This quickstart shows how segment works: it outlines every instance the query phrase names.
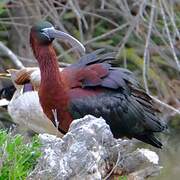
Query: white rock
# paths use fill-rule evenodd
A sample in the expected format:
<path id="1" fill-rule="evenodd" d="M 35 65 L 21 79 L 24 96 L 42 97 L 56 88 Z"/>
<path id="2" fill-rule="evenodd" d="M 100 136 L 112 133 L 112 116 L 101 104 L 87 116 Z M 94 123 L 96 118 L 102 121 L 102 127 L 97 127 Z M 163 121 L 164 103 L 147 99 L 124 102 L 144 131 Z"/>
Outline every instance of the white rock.
<path id="1" fill-rule="evenodd" d="M 154 152 L 149 150 L 150 149 L 139 149 L 139 153 L 140 152 L 149 159 L 149 161 L 153 163 L 154 164 L 158 164 L 159 160 L 159 156 Z"/>
<path id="2" fill-rule="evenodd" d="M 48 179 L 57 180 L 77 180 L 81 179 L 86 180 L 99 180 L 105 178 L 111 170 L 112 166 L 116 164 L 118 172 L 123 173 L 129 174 L 144 168 L 151 167 L 151 173 L 145 173 L 149 176 L 155 171 L 159 171 L 159 169 L 153 166 L 158 163 L 157 159 L 157 155 L 151 151 L 144 149 L 139 149 L 135 151 L 132 151 L 132 141 L 126 140 L 114 139 L 109 127 L 106 123 L 104 119 L 100 118 L 96 118 L 92 116 L 88 115 L 81 119 L 74 120 L 70 127 L 69 132 L 61 139 L 51 135 L 45 134 L 40 134 L 39 136 L 41 141 L 43 145 L 42 149 L 43 155 L 40 159 L 35 169 L 28 178 L 29 180 L 40 179 L 44 180 Z M 157 160 L 151 161 L 152 157 Z M 117 158 L 119 160 L 117 163 Z"/>

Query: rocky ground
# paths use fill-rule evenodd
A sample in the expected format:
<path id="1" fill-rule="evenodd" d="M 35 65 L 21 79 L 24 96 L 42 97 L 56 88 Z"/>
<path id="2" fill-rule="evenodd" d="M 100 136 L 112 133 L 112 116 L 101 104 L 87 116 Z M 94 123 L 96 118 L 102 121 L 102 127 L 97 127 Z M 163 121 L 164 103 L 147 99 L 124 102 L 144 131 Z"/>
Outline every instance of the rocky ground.
<path id="1" fill-rule="evenodd" d="M 62 139 L 52 135 L 46 134 L 40 134 L 39 137 L 41 141 L 42 145 L 42 151 L 43 155 L 40 159 L 34 170 L 28 178 L 28 180 L 41 179 L 46 180 L 50 179 L 59 180 L 57 179 L 64 180 L 74 179 L 95 180 L 106 179 L 123 176 L 127 179 L 134 179 L 139 180 L 147 178 L 145 177 L 153 176 L 158 174 L 161 168 L 158 164 L 159 159 L 158 155 L 154 152 L 147 149 L 136 149 L 134 148 L 132 140 L 128 140 L 114 139 L 109 127 L 102 118 L 96 118 L 92 116 L 88 115 L 83 118 L 76 120 L 71 124 L 69 131 Z"/>

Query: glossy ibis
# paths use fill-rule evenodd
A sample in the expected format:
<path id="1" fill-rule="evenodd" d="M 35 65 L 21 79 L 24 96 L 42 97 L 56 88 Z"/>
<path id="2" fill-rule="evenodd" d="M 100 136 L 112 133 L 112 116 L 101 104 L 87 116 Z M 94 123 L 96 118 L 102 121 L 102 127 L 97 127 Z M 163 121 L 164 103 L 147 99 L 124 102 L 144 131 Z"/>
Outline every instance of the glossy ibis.
<path id="1" fill-rule="evenodd" d="M 56 30 L 51 23 L 44 21 L 46 22 L 41 22 L 31 28 L 30 37 L 30 43 L 35 57 L 39 64 L 41 75 L 41 83 L 38 93 L 41 105 L 44 112 L 47 116 L 62 133 L 66 133 L 73 119 L 81 118 L 88 113 L 97 117 L 103 116 L 109 126 L 115 138 L 126 137 L 131 138 L 133 137 L 156 147 L 161 148 L 162 146 L 161 142 L 154 137 L 154 132 L 162 132 L 167 126 L 160 120 L 156 114 L 156 110 L 151 97 L 146 94 L 135 79 L 133 74 L 129 71 L 125 69 L 116 67 L 112 67 L 111 63 L 115 58 L 113 53 L 104 54 L 101 49 L 85 55 L 76 63 L 71 65 L 60 72 L 55 51 L 52 45 L 53 40 L 56 38 L 69 43 L 81 53 L 84 53 L 84 48 L 81 43 L 71 36 L 63 32 Z M 56 113 L 58 122 L 55 121 L 54 116 L 54 112 Z"/>

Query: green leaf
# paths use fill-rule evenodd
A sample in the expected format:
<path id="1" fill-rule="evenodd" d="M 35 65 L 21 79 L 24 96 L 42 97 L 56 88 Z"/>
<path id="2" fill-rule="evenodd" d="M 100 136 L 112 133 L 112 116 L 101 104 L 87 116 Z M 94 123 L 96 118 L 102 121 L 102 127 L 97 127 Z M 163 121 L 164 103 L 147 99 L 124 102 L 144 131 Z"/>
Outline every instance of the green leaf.
<path id="1" fill-rule="evenodd" d="M 1 145 L 0 150 L 0 156 L 4 155 L 3 158 L 2 166 L 0 170 L 0 180 L 9 179 L 9 180 L 20 179 L 26 179 L 27 175 L 31 172 L 37 162 L 37 159 L 41 156 L 40 147 L 41 145 L 38 138 L 36 137 L 31 140 L 33 141 L 25 145 L 23 137 L 20 135 L 13 136 L 9 134 L 8 134 L 4 131 L 0 131 L 0 141 Z M 2 148 L 2 147 L 6 147 L 7 148 Z"/>

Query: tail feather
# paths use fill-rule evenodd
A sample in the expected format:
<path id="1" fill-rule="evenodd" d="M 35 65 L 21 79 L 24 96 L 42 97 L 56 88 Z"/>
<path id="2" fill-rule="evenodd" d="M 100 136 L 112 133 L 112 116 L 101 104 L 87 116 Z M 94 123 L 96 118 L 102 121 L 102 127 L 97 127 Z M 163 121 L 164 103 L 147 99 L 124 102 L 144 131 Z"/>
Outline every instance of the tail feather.
<path id="1" fill-rule="evenodd" d="M 153 146 L 158 148 L 162 148 L 163 145 L 162 144 L 154 135 L 153 133 L 146 133 L 148 134 L 139 135 L 135 135 L 134 137 L 139 140 L 149 144 Z"/>

